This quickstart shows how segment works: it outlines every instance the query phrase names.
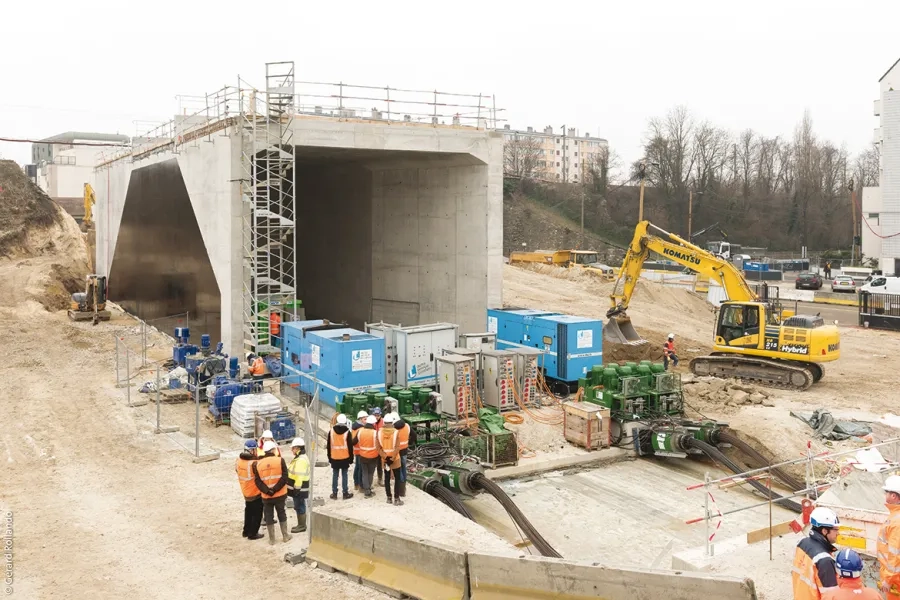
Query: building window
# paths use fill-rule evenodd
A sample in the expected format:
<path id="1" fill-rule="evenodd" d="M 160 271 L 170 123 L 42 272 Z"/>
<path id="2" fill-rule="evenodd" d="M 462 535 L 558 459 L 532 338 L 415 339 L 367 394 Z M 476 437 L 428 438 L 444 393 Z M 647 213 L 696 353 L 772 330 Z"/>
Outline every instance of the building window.
<path id="1" fill-rule="evenodd" d="M 878 219 L 879 217 L 879 213 L 869 213 L 868 216 L 869 219 Z"/>
<path id="2" fill-rule="evenodd" d="M 560 155 L 560 151 L 558 149 L 556 152 L 556 155 Z"/>
<path id="3" fill-rule="evenodd" d="M 578 155 L 578 151 L 576 150 L 574 154 L 576 158 Z"/>
<path id="4" fill-rule="evenodd" d="M 558 138 L 556 138 L 556 143 L 558 144 L 560 143 L 560 139 Z"/>
<path id="5" fill-rule="evenodd" d="M 556 175 L 556 179 L 560 179 L 560 174 L 557 173 Z"/>
<path id="6" fill-rule="evenodd" d="M 574 164 L 575 169 L 576 168 L 578 167 L 578 163 L 576 161 Z"/>

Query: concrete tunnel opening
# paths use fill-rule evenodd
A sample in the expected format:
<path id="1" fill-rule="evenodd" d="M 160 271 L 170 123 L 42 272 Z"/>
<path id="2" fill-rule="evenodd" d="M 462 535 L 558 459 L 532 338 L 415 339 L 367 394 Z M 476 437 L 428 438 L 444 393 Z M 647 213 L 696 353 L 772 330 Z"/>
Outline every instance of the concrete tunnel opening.
<path id="1" fill-rule="evenodd" d="M 109 298 L 124 309 L 171 335 L 173 327 L 189 324 L 194 334 L 209 333 L 214 344 L 221 340 L 221 299 L 220 292 L 178 162 L 170 160 L 136 169 L 132 172 L 127 189 L 109 281 Z M 189 312 L 187 319 L 165 318 Z"/>
<path id="2" fill-rule="evenodd" d="M 456 320 L 458 276 L 469 277 L 469 272 L 457 269 L 458 227 L 485 227 L 485 206 L 479 206 L 482 215 L 471 223 L 465 220 L 470 210 L 459 197 L 478 188 L 478 171 L 488 169 L 484 163 L 467 154 L 351 149 L 297 146 L 295 150 L 296 198 L 297 297 L 303 302 L 307 318 L 321 318 L 344 322 L 361 330 L 366 322 L 382 320 L 405 325 L 444 319 Z M 450 221 L 450 235 L 435 233 Z M 480 240 L 485 240 L 485 231 L 478 231 Z"/>

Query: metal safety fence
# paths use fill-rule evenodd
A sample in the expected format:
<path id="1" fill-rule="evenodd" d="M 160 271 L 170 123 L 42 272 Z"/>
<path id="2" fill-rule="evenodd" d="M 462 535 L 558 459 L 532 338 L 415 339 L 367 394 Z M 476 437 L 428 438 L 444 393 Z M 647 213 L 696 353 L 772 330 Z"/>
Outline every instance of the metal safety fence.
<path id="1" fill-rule="evenodd" d="M 714 555 L 713 539 L 726 516 L 744 511 L 768 506 L 768 524 L 769 558 L 773 560 L 772 540 L 779 535 L 773 523 L 773 504 L 781 504 L 783 500 L 802 499 L 801 507 L 814 502 L 829 488 L 853 470 L 854 457 L 862 450 L 878 449 L 885 462 L 877 466 L 883 470 L 900 469 L 900 438 L 892 438 L 879 443 L 840 452 L 813 451 L 811 442 L 807 444 L 806 456 L 747 471 L 736 475 L 715 479 L 710 478 L 709 472 L 705 473 L 704 482 L 689 486 L 687 490 L 704 490 L 704 516 L 687 520 L 686 524 L 706 523 L 705 551 L 707 558 Z M 743 486 L 752 482 L 765 485 L 767 500 L 723 511 L 715 507 L 714 490 Z M 773 492 L 773 479 L 777 478 L 774 473 L 780 469 L 793 465 L 803 465 L 805 469 L 804 489 L 792 490 L 788 493 Z M 798 517 L 796 526 L 802 526 L 802 517 Z"/>

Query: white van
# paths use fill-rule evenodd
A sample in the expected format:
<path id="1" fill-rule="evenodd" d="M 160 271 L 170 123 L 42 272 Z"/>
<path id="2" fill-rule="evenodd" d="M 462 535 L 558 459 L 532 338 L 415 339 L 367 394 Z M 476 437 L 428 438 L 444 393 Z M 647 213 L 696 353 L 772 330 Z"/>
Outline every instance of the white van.
<path id="1" fill-rule="evenodd" d="M 878 293 L 887 294 L 900 294 L 900 277 L 894 276 L 874 276 L 871 280 L 859 288 L 860 292 Z"/>

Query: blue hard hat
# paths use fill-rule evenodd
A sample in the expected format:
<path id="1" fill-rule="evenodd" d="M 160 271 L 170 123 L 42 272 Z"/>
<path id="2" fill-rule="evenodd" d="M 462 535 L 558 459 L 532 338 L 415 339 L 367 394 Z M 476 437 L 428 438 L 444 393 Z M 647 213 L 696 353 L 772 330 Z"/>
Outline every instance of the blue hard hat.
<path id="1" fill-rule="evenodd" d="M 381 408 L 377 407 L 373 409 L 373 414 L 380 415 L 382 414 Z"/>
<path id="2" fill-rule="evenodd" d="M 842 578 L 860 578 L 863 570 L 863 563 L 858 553 L 853 550 L 845 549 L 840 550 L 835 560 L 838 572 Z"/>
<path id="3" fill-rule="evenodd" d="M 244 447 L 250 449 L 254 449 L 258 447 L 258 444 L 256 440 L 246 440 Z"/>

